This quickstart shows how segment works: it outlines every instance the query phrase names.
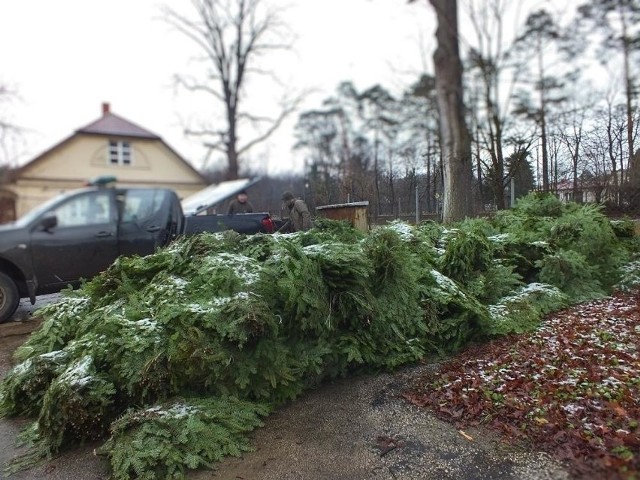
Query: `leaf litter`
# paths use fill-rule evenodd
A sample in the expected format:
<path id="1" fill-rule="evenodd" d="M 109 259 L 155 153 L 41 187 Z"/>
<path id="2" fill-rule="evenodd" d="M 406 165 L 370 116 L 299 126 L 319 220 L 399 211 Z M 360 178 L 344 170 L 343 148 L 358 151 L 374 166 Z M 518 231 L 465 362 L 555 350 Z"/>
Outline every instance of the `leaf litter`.
<path id="1" fill-rule="evenodd" d="M 549 315 L 534 333 L 506 336 L 481 345 L 474 345 L 417 381 L 403 396 L 413 404 L 432 409 L 439 417 L 452 422 L 460 429 L 483 424 L 499 431 L 505 440 L 547 451 L 565 463 L 577 478 L 640 479 L 640 292 L 634 291 L 579 305 Z"/>

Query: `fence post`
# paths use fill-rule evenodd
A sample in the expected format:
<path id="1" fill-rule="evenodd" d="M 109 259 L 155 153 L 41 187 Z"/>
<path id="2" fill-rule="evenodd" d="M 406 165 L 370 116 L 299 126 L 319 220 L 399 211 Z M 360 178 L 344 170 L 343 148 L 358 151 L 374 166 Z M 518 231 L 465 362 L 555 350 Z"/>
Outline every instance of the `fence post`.
<path id="1" fill-rule="evenodd" d="M 419 198 L 418 196 L 419 194 L 418 187 L 416 184 L 415 191 L 415 223 L 418 224 L 420 220 Z"/>

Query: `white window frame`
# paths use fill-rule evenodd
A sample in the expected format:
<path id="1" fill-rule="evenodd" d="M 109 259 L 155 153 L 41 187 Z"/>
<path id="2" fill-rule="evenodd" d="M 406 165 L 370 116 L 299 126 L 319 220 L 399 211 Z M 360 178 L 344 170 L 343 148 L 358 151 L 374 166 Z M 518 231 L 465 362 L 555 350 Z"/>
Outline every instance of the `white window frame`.
<path id="1" fill-rule="evenodd" d="M 107 156 L 107 161 L 109 165 L 129 166 L 133 164 L 133 150 L 129 141 L 115 140 L 109 140 Z"/>

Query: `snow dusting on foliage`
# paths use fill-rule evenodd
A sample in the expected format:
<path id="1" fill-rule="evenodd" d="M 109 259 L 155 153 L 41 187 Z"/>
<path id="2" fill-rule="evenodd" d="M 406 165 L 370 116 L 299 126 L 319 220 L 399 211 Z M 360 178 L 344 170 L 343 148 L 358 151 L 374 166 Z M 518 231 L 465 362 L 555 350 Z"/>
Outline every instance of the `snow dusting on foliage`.
<path id="1" fill-rule="evenodd" d="M 541 317 L 545 314 L 559 309 L 567 304 L 567 296 L 554 286 L 538 283 L 531 283 L 521 287 L 513 293 L 501 299 L 498 303 L 488 306 L 492 321 L 492 327 L 488 330 L 493 334 L 523 333 L 531 330 L 537 326 Z"/>
<path id="2" fill-rule="evenodd" d="M 632 261 L 621 267 L 622 272 L 620 282 L 615 286 L 620 290 L 626 292 L 630 291 L 640 286 L 640 261 Z"/>
<path id="3" fill-rule="evenodd" d="M 486 424 L 498 429 L 510 439 L 530 441 L 569 462 L 578 476 L 590 475 L 601 478 L 636 478 L 640 473 L 640 350 L 640 309 L 637 292 L 585 304 L 550 315 L 536 333 L 508 337 L 469 349 L 465 353 L 442 365 L 438 372 L 421 380 L 405 397 L 417 405 L 430 407 L 441 417 L 451 420 L 462 426 Z"/>
<path id="4" fill-rule="evenodd" d="M 188 283 L 185 279 L 178 277 L 174 275 L 172 275 L 169 277 L 174 286 L 181 290 L 185 288 L 188 284 Z"/>
<path id="5" fill-rule="evenodd" d="M 547 247 L 549 246 L 548 242 L 544 241 L 533 241 L 535 242 L 531 242 L 531 245 L 538 247 Z"/>
<path id="6" fill-rule="evenodd" d="M 92 356 L 86 355 L 77 362 L 71 364 L 69 368 L 63 372 L 59 379 L 60 383 L 65 383 L 72 387 L 79 388 L 85 386 L 91 381 L 92 377 L 89 372 L 93 362 Z"/>
<path id="7" fill-rule="evenodd" d="M 313 256 L 317 256 L 315 257 L 322 256 L 331 255 L 334 246 L 329 244 L 314 244 L 303 247 L 303 251 L 308 255 Z"/>
<path id="8" fill-rule="evenodd" d="M 510 234 L 504 233 L 500 234 L 494 235 L 488 237 L 489 240 L 495 243 L 500 244 L 504 243 L 510 239 Z"/>
<path id="9" fill-rule="evenodd" d="M 188 310 L 194 313 L 217 313 L 221 311 L 221 308 L 235 301 L 245 301 L 249 299 L 249 292 L 239 292 L 229 297 L 218 297 L 212 298 L 208 303 L 192 303 L 187 306 Z"/>
<path id="10" fill-rule="evenodd" d="M 253 259 L 244 255 L 225 253 L 221 253 L 214 256 L 208 256 L 203 259 L 205 264 L 203 268 L 210 268 L 213 274 L 218 270 L 225 270 L 234 272 L 236 276 L 242 280 L 245 285 L 250 285 L 254 283 L 258 280 L 261 266 Z"/>
<path id="11" fill-rule="evenodd" d="M 143 412 L 161 417 L 169 417 L 177 419 L 184 418 L 190 415 L 192 415 L 198 412 L 198 410 L 195 406 L 191 405 L 183 404 L 175 404 L 167 408 L 164 408 L 157 405 L 153 407 L 148 408 Z"/>
<path id="12" fill-rule="evenodd" d="M 393 221 L 386 227 L 397 233 L 402 240 L 407 241 L 413 239 L 412 226 L 405 222 L 399 221 Z"/>
<path id="13" fill-rule="evenodd" d="M 57 351 L 53 351 L 46 353 L 42 354 L 38 357 L 45 359 L 54 361 L 57 360 L 65 359 L 68 355 L 68 353 L 63 350 L 55 350 Z"/>
<path id="14" fill-rule="evenodd" d="M 140 330 L 152 332 L 157 330 L 159 327 L 157 322 L 148 318 L 146 318 L 133 322 L 132 323 L 135 329 Z"/>
<path id="15" fill-rule="evenodd" d="M 89 303 L 89 298 L 85 296 L 70 296 L 68 297 L 64 297 L 57 302 L 49 304 L 37 310 L 35 314 L 38 316 L 54 316 L 58 318 L 65 318 L 77 316 L 86 308 Z"/>
<path id="16" fill-rule="evenodd" d="M 30 358 L 24 361 L 19 363 L 13 367 L 12 372 L 12 374 L 16 376 L 16 377 L 20 377 L 31 370 L 33 364 L 33 360 L 34 359 Z"/>
<path id="17" fill-rule="evenodd" d="M 433 268 L 430 272 L 432 276 L 435 280 L 438 286 L 443 292 L 448 293 L 454 295 L 458 295 L 464 298 L 466 297 L 465 293 L 459 288 L 453 280 L 434 269 Z"/>

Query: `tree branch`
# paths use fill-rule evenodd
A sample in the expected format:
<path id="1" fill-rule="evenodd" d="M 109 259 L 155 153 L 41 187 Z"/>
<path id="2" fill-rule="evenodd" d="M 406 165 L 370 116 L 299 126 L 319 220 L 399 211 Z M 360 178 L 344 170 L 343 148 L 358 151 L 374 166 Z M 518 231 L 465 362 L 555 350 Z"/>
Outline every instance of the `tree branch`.
<path id="1" fill-rule="evenodd" d="M 297 110 L 306 95 L 302 94 L 284 106 L 279 115 L 265 132 L 247 143 L 245 145 L 238 149 L 238 154 L 243 154 L 259 143 L 263 142 L 273 134 L 281 125 L 288 116 Z"/>

